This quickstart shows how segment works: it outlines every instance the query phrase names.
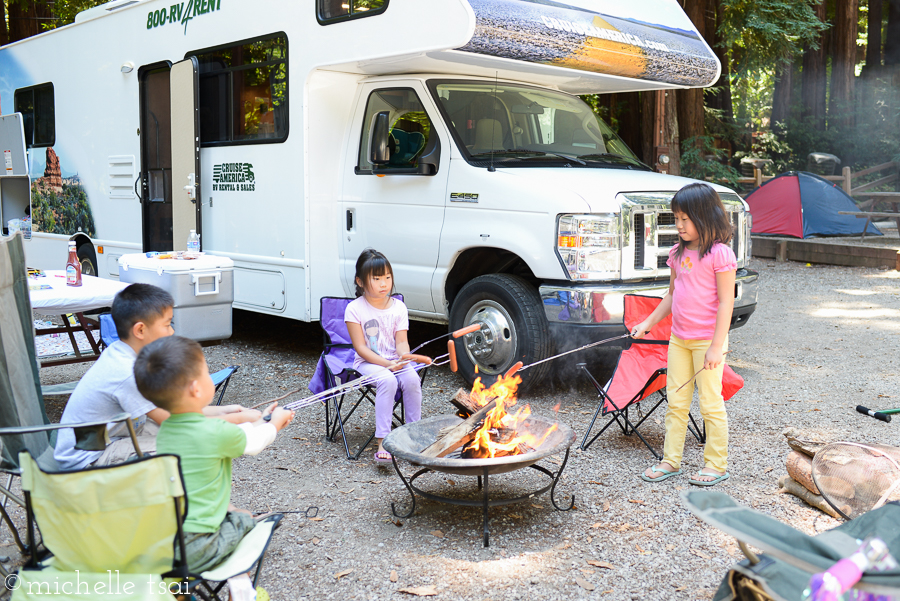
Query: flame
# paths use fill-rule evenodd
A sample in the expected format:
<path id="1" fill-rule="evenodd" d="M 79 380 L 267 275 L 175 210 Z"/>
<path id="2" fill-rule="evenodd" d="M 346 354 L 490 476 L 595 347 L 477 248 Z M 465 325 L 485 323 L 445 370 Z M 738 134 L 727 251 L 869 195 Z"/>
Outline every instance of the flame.
<path id="1" fill-rule="evenodd" d="M 519 445 L 523 443 L 532 449 L 538 448 L 557 427 L 555 423 L 540 438 L 524 430 L 520 433 L 519 426 L 532 413 L 528 405 L 518 408 L 512 414 L 507 411 L 517 404 L 517 388 L 522 381 L 520 376 L 512 374 L 508 377 L 502 375 L 489 388 L 484 386 L 480 377 L 476 379 L 469 397 L 481 407 L 496 398 L 496 406 L 486 414 L 483 426 L 477 431 L 474 440 L 464 447 L 465 456 L 482 458 L 521 454 Z M 505 442 L 498 442 L 492 439 L 492 433 L 496 438 L 499 432 L 513 432 L 513 437 Z"/>

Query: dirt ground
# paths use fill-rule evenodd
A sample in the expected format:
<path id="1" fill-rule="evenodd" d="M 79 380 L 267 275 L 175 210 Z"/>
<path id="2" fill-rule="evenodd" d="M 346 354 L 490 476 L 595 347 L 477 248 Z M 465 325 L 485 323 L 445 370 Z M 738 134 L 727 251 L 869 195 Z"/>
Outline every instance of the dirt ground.
<path id="1" fill-rule="evenodd" d="M 729 566 L 742 558 L 734 539 L 697 521 L 683 506 L 678 492 L 690 487 L 685 476 L 650 485 L 637 476 L 653 460 L 639 439 L 610 428 L 586 451 L 573 449 L 556 494 L 560 505 L 575 494 L 575 510 L 556 511 L 547 494 L 490 511 L 491 547 L 482 548 L 481 510 L 418 499 L 415 514 L 405 520 L 392 517 L 391 503 L 405 511 L 410 498 L 392 467 L 373 463 L 371 448 L 357 461 L 347 461 L 341 444 L 324 441 L 324 414 L 320 405 L 303 409 L 273 445 L 257 457 L 234 460 L 233 503 L 252 510 L 304 511 L 310 505 L 319 508 L 316 520 L 295 512 L 287 514 L 270 547 L 261 583 L 274 599 L 403 599 L 402 588 L 433 587 L 439 599 L 505 600 L 520 599 L 710 599 Z M 747 384 L 727 405 L 730 423 L 730 479 L 717 487 L 739 501 L 810 534 L 834 527 L 838 522 L 788 495 L 778 493 L 777 479 L 785 473 L 784 459 L 789 449 L 781 433 L 786 426 L 805 428 L 828 440 L 844 439 L 897 445 L 896 424 L 886 424 L 854 412 L 856 404 L 890 409 L 900 403 L 900 272 L 754 260 L 750 267 L 760 272 L 759 306 L 747 325 L 732 332 L 729 362 Z M 308 383 L 323 345 L 318 324 L 298 323 L 237 311 L 233 338 L 206 351 L 211 371 L 232 364 L 240 365 L 225 401 L 251 405 Z M 574 428 L 580 444 L 597 401 L 585 377 L 564 371 L 578 361 L 591 360 L 595 375 L 609 376 L 610 353 L 592 352 L 565 358 L 555 369 L 568 375 L 521 398 L 538 414 L 552 415 L 554 406 L 560 403 L 559 420 Z M 447 400 L 464 382 L 444 367 L 432 370 L 425 381 L 423 416 L 453 413 Z M 473 478 L 431 474 L 420 481 L 432 491 L 477 494 Z M 492 479 L 492 489 L 512 495 L 535 483 L 533 477 L 519 472 Z M 373 429 L 373 412 L 368 408 L 348 425 L 351 445 L 361 443 Z M 74 380 L 88 368 L 84 365 L 42 369 L 43 384 Z M 643 427 L 650 443 L 661 449 L 664 434 L 662 406 Z M 688 436 L 683 471 L 702 467 L 702 448 Z M 414 322 L 410 334 L 413 344 L 441 334 L 441 327 Z M 58 420 L 65 400 L 52 398 L 47 405 L 51 419 Z M 2 553 L 17 557 L 4 529 Z M 542 464 L 557 470 L 559 458 Z M 588 561 L 608 562 L 609 568 L 590 565 Z"/>

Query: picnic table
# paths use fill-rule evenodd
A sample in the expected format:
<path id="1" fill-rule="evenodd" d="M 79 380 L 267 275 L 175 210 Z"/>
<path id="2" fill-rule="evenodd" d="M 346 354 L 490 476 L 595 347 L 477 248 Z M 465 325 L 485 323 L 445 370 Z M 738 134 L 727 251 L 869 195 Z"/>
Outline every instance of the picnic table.
<path id="1" fill-rule="evenodd" d="M 900 192 L 868 192 L 864 194 L 872 199 L 876 204 L 879 200 L 885 202 L 891 206 L 892 211 L 884 211 L 880 212 L 870 211 L 839 211 L 838 214 L 849 215 L 854 215 L 859 218 L 867 218 L 862 237 L 866 235 L 867 229 L 873 218 L 881 218 L 894 219 L 898 226 L 898 231 L 900 231 Z"/>
<path id="2" fill-rule="evenodd" d="M 41 361 L 41 368 L 45 367 L 92 361 L 99 357 L 100 348 L 92 333 L 99 330 L 99 324 L 96 320 L 85 317 L 86 312 L 111 306 L 115 295 L 129 284 L 87 275 L 82 275 L 82 287 L 67 286 L 65 272 L 61 270 L 46 271 L 44 277 L 29 278 L 29 295 L 33 311 L 43 315 L 61 315 L 63 327 L 50 328 L 38 330 L 37 335 L 68 334 L 76 357 Z M 75 334 L 78 330 L 84 333 L 92 350 L 92 354 L 82 354 L 75 339 Z M 77 323 L 72 325 L 66 313 L 75 315 Z"/>

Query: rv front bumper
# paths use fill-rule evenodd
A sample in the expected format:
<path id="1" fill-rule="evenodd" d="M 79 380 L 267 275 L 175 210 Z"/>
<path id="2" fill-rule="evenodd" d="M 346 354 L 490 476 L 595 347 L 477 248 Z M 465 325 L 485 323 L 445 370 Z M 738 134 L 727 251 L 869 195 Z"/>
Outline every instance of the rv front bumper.
<path id="1" fill-rule="evenodd" d="M 623 314 L 625 294 L 663 297 L 668 289 L 668 280 L 649 283 L 595 284 L 564 283 L 543 284 L 538 288 L 548 322 L 555 329 L 561 326 L 578 326 L 620 332 L 624 327 Z M 734 308 L 731 329 L 742 326 L 756 309 L 758 289 L 758 272 L 746 269 L 739 269 L 736 275 Z"/>

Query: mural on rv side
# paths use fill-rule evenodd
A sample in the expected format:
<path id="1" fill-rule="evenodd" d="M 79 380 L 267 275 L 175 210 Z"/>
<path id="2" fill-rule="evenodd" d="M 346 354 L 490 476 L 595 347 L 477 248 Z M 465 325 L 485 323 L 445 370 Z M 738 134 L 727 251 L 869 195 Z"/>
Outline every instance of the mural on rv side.
<path id="1" fill-rule="evenodd" d="M 53 147 L 43 148 L 32 148 L 28 150 L 29 169 L 32 180 L 32 219 L 34 231 L 68 235 L 81 231 L 92 237 L 96 236 L 95 224 L 85 188 L 77 172 L 73 170 L 65 156 L 61 157 Z M 15 90 L 38 83 L 29 75 L 16 58 L 11 48 L 0 59 L 0 114 L 11 114 L 14 110 Z"/>
<path id="2" fill-rule="evenodd" d="M 32 226 L 34 231 L 68 235 L 81 231 L 91 237 L 96 237 L 96 232 L 92 212 L 85 189 L 77 173 L 64 177 L 59 157 L 51 146 L 45 149 L 45 167 L 42 176 L 36 176 L 34 169 L 36 157 L 43 149 L 31 149 L 32 177 Z"/>
<path id="3" fill-rule="evenodd" d="M 697 33 L 675 0 L 512 0 L 468 0 L 476 15 L 476 29 L 471 41 L 459 50 L 523 61 L 679 85 L 696 86 L 711 85 L 718 77 L 719 67 L 716 57 Z"/>

